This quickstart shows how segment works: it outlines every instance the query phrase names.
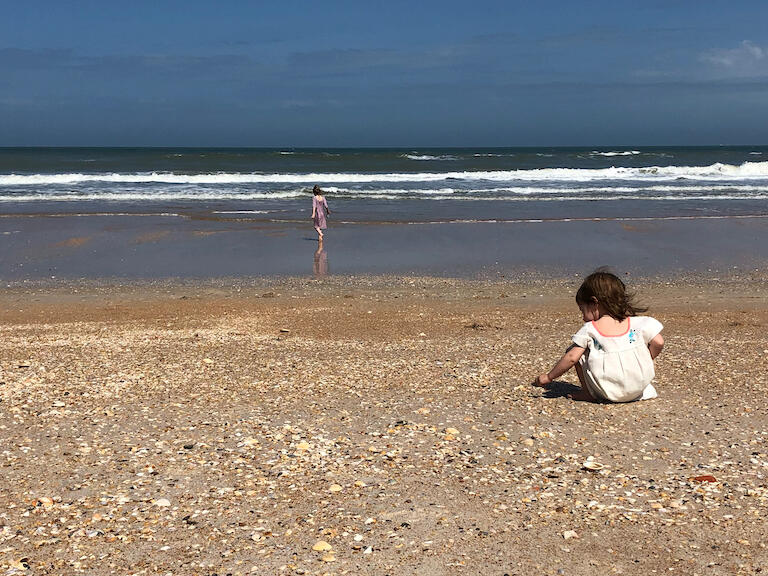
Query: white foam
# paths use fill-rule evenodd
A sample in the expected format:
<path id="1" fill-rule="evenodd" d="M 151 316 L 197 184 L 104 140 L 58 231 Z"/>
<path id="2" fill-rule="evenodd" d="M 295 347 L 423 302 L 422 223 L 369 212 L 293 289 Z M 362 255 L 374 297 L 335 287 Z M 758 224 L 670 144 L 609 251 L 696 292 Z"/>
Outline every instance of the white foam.
<path id="1" fill-rule="evenodd" d="M 764 219 L 768 218 L 768 214 L 745 214 L 743 215 L 686 215 L 670 216 L 606 217 L 572 217 L 550 218 L 545 219 L 537 218 L 497 219 L 461 219 L 430 221 L 407 221 L 401 223 L 409 225 L 469 224 L 502 224 L 525 223 L 547 223 L 594 222 L 674 221 L 719 220 L 735 220 Z M 355 222 L 344 222 L 351 224 Z"/>
<path id="2" fill-rule="evenodd" d="M 521 195 L 525 196 L 546 195 L 561 197 L 589 193 L 596 197 L 609 196 L 620 194 L 632 194 L 639 199 L 655 193 L 678 193 L 683 196 L 692 197 L 692 192 L 709 192 L 713 195 L 703 197 L 714 197 L 717 193 L 727 192 L 738 198 L 753 198 L 755 193 L 768 193 L 768 186 L 740 185 L 690 185 L 686 186 L 664 185 L 648 185 L 639 187 L 619 186 L 559 187 L 525 186 L 512 186 L 464 189 L 452 188 L 427 189 L 409 188 L 392 188 L 357 190 L 334 187 L 334 194 L 357 197 L 372 197 L 387 196 L 393 198 L 404 195 L 421 196 L 438 196 L 442 198 L 451 195 L 470 198 L 479 194 L 496 194 L 495 199 L 502 199 L 511 195 Z"/>
<path id="3" fill-rule="evenodd" d="M 524 195 L 512 197 L 486 196 L 434 196 L 432 200 L 451 200 L 471 202 L 481 201 L 492 202 L 538 202 L 585 201 L 622 201 L 631 200 L 654 201 L 673 201 L 677 202 L 697 200 L 701 201 L 724 200 L 768 200 L 768 194 L 761 194 L 747 197 L 743 196 L 723 194 L 719 195 L 687 196 L 652 195 L 634 195 L 628 194 L 612 196 L 581 194 L 582 195 L 543 197 L 537 197 Z M 381 196 L 380 199 L 396 199 L 396 196 Z"/>
<path id="4" fill-rule="evenodd" d="M 617 156 L 625 156 L 638 155 L 642 153 L 641 151 L 631 150 L 633 151 L 611 151 L 607 152 L 593 151 L 590 154 L 592 155 L 610 157 Z"/>
<path id="5" fill-rule="evenodd" d="M 430 155 L 405 154 L 400 156 L 411 160 L 424 161 L 455 161 L 459 159 L 457 157 L 449 155 L 434 156 Z"/>
<path id="6" fill-rule="evenodd" d="M 0 195 L 0 202 L 22 202 L 49 201 L 60 202 L 83 201 L 182 201 L 186 200 L 197 201 L 252 200 L 277 199 L 295 198 L 305 195 L 301 192 L 288 191 L 284 192 L 250 193 L 233 193 L 229 191 L 215 192 L 215 191 L 163 193 L 153 192 L 144 193 L 126 192 L 113 192 L 73 193 L 48 193 L 17 195 Z"/>
<path id="7" fill-rule="evenodd" d="M 337 188 L 334 194 L 359 197 L 367 197 L 385 195 L 399 196 L 406 195 L 427 196 L 453 194 L 457 192 L 462 192 L 451 188 L 429 189 L 416 189 L 412 188 L 408 189 L 402 188 L 394 189 L 390 188 L 384 189 L 377 189 L 355 190 L 341 188 Z"/>
<path id="8" fill-rule="evenodd" d="M 514 154 L 507 154 L 487 153 L 476 153 L 472 155 L 475 157 L 513 157 L 516 155 Z"/>
<path id="9" fill-rule="evenodd" d="M 276 211 L 264 210 L 231 210 L 229 211 L 212 211 L 212 213 L 217 214 L 268 214 Z"/>
<path id="10" fill-rule="evenodd" d="M 638 186 L 549 186 L 535 185 L 527 186 L 412 188 L 378 188 L 350 189 L 342 187 L 330 187 L 325 190 L 330 197 L 364 199 L 400 199 L 405 198 L 505 201 L 527 198 L 532 199 L 597 199 L 601 200 L 638 199 L 721 200 L 725 199 L 744 200 L 764 199 L 768 193 L 768 185 L 700 184 L 683 185 L 646 183 Z M 107 189 L 69 190 L 43 189 L 33 193 L 10 193 L 0 194 L 0 202 L 71 202 L 94 201 L 121 202 L 162 202 L 185 201 L 197 202 L 281 200 L 301 199 L 308 200 L 310 194 L 303 188 L 259 192 L 247 189 L 195 187 L 190 185 L 181 187 L 164 187 L 149 189 L 126 186 L 121 189 Z"/>
<path id="11" fill-rule="evenodd" d="M 316 173 L 303 174 L 273 173 L 269 174 L 249 173 L 181 174 L 164 172 L 138 173 L 84 174 L 80 173 L 58 174 L 0 175 L 0 186 L 72 185 L 103 182 L 144 184 L 151 183 L 212 185 L 229 184 L 290 183 L 298 185 L 316 183 L 324 184 L 406 182 L 437 182 L 451 180 L 470 182 L 481 180 L 498 182 L 509 181 L 548 181 L 571 182 L 609 181 L 635 181 L 646 182 L 684 179 L 707 181 L 731 181 L 768 179 L 768 162 L 746 162 L 740 165 L 733 165 L 718 163 L 707 166 L 680 166 L 614 167 L 598 169 L 552 168 L 521 170 L 399 173 Z"/>
<path id="12" fill-rule="evenodd" d="M 482 188 L 468 190 L 464 193 L 504 193 L 528 195 L 540 194 L 563 195 L 586 193 L 602 193 L 608 195 L 619 193 L 631 193 L 644 194 L 648 192 L 677 192 L 686 194 L 692 192 L 715 192 L 719 191 L 740 192 L 746 197 L 750 192 L 768 192 L 768 185 L 761 186 L 751 185 L 683 185 L 685 186 L 647 184 L 640 186 L 600 186 L 578 187 L 551 187 L 521 186 L 517 187 L 511 186 L 504 187 Z"/>

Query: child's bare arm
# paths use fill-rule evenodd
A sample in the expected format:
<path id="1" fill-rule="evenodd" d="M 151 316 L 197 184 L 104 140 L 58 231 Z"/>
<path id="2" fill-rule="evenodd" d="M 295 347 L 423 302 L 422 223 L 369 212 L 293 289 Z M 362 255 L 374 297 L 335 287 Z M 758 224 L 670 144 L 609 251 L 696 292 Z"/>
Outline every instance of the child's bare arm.
<path id="1" fill-rule="evenodd" d="M 664 340 L 661 334 L 657 334 L 654 338 L 650 340 L 648 346 L 650 353 L 652 359 L 655 359 L 661 352 L 664 346 Z"/>
<path id="2" fill-rule="evenodd" d="M 571 369 L 579 360 L 585 352 L 585 348 L 574 345 L 572 345 L 563 356 L 548 373 L 539 375 L 533 383 L 536 386 L 545 387 Z"/>

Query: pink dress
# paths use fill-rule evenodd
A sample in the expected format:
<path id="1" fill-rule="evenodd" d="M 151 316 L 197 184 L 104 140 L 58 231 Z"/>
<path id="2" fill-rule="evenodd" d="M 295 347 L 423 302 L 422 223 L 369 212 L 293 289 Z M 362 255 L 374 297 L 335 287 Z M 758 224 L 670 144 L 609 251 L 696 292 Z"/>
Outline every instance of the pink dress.
<path id="1" fill-rule="evenodd" d="M 323 196 L 321 201 L 318 196 L 313 196 L 313 208 L 315 212 L 314 225 L 322 230 L 327 228 L 326 212 L 328 208 L 326 199 Z"/>

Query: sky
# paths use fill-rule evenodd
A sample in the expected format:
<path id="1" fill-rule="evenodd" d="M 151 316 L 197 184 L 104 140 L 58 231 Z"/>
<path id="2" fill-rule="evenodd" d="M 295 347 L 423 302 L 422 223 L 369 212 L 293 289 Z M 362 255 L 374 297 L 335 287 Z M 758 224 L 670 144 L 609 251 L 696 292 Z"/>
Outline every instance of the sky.
<path id="1" fill-rule="evenodd" d="M 269 147 L 681 145 L 768 144 L 768 4 L 765 0 L 523 1 L 509 0 L 305 1 L 289 0 L 77 1 L 0 0 L 0 146 L 265 146 Z"/>

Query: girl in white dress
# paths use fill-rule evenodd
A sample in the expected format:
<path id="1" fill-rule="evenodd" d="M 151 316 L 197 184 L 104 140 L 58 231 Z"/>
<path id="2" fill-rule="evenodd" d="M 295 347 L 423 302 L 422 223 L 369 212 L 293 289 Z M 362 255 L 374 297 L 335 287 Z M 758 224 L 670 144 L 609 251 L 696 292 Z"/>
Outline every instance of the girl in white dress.
<path id="1" fill-rule="evenodd" d="M 545 388 L 575 365 L 582 389 L 581 393 L 572 395 L 574 399 L 594 401 L 625 402 L 655 398 L 657 394 L 652 382 L 655 375 L 653 360 L 663 349 L 662 324 L 654 318 L 638 315 L 648 310 L 636 305 L 624 284 L 617 276 L 604 270 L 598 270 L 586 278 L 577 292 L 576 301 L 585 323 L 573 337 L 573 344 L 549 372 L 538 376 L 532 384 Z"/>

